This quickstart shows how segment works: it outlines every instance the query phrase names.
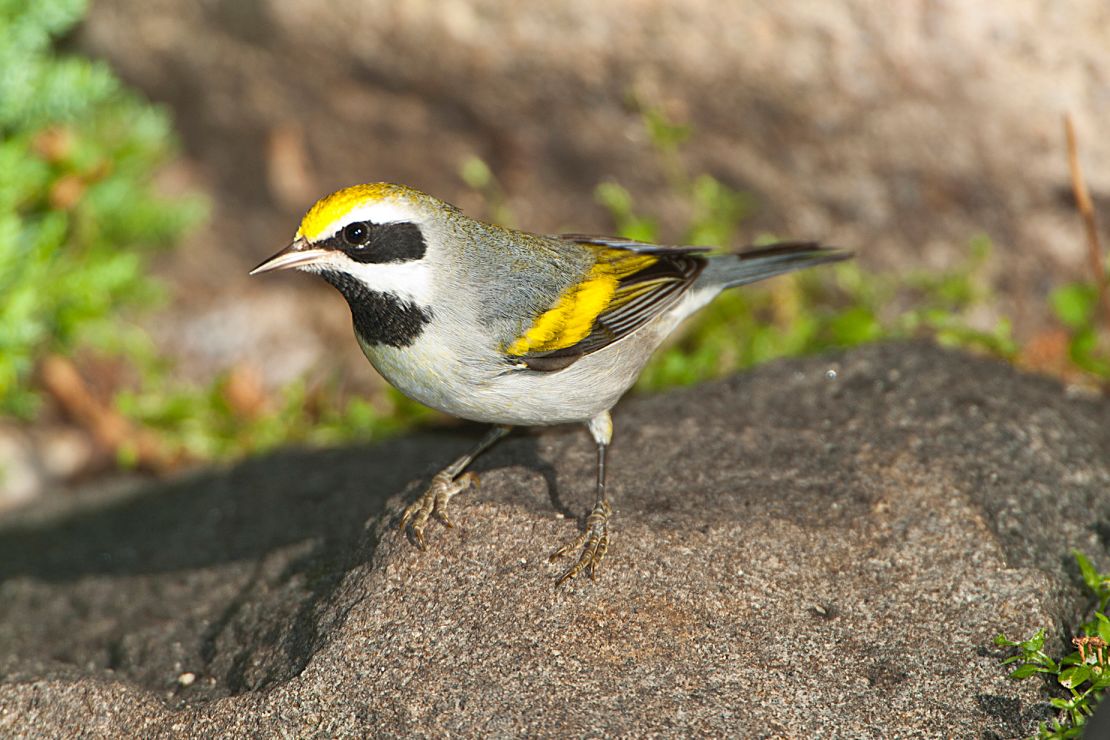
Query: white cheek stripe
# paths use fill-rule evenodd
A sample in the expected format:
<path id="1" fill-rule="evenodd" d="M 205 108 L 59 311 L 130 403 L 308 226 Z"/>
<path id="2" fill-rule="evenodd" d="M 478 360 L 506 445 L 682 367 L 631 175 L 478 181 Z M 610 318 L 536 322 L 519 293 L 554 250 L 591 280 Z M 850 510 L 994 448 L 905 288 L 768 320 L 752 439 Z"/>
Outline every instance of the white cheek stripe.
<path id="1" fill-rule="evenodd" d="M 358 221 L 367 221 L 377 224 L 404 222 L 420 223 L 420 219 L 412 209 L 391 201 L 378 201 L 372 203 L 368 203 L 351 209 L 330 223 L 322 230 L 317 239 L 327 238 L 335 235 L 344 225 Z"/>
<path id="2" fill-rule="evenodd" d="M 395 295 L 423 306 L 431 304 L 431 277 L 428 264 L 422 260 L 398 263 L 365 264 L 356 262 L 338 251 L 300 269 L 313 272 L 329 269 L 350 274 L 360 280 L 371 290 Z M 403 222 L 420 223 L 421 219 L 413 209 L 397 202 L 388 200 L 368 203 L 352 209 L 328 225 L 317 238 L 322 239 L 335 235 L 343 226 L 356 221 L 368 221 L 375 224 Z"/>
<path id="3" fill-rule="evenodd" d="M 422 261 L 395 263 L 365 264 L 353 261 L 341 253 L 336 253 L 299 268 L 312 273 L 327 270 L 347 273 L 359 280 L 371 290 L 394 295 L 422 306 L 431 305 L 432 291 L 431 276 L 428 264 Z"/>

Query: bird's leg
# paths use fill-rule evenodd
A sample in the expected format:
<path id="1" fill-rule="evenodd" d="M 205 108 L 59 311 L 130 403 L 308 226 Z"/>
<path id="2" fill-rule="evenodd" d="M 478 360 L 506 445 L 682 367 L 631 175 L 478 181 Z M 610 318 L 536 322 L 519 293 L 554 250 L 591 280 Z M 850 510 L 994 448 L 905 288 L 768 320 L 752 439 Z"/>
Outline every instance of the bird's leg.
<path id="1" fill-rule="evenodd" d="M 478 444 L 466 454 L 457 459 L 446 468 L 435 475 L 427 490 L 405 509 L 400 520 L 399 527 L 402 531 L 408 531 L 415 542 L 421 549 L 425 549 L 424 530 L 430 517 L 435 516 L 445 526 L 449 528 L 454 526 L 447 512 L 448 501 L 455 495 L 478 485 L 478 476 L 473 473 L 462 473 L 477 457 L 507 434 L 512 427 L 503 425 L 498 425 L 491 428 Z"/>
<path id="2" fill-rule="evenodd" d="M 554 561 L 567 554 L 582 549 L 578 559 L 556 582 L 557 587 L 585 570 L 593 579 L 598 565 L 607 553 L 610 540 L 608 524 L 612 511 L 606 492 L 606 453 L 612 437 L 612 422 L 609 414 L 606 410 L 589 421 L 589 428 L 597 447 L 597 479 L 595 504 L 586 520 L 584 530 L 571 542 L 555 551 L 549 558 Z"/>

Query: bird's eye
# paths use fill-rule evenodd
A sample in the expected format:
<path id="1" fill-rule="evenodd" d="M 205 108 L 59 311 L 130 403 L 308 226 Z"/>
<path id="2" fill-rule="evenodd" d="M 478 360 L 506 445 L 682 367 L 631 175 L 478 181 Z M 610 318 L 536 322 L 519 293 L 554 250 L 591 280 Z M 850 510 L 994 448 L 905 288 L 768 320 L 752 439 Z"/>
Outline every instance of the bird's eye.
<path id="1" fill-rule="evenodd" d="M 370 233 L 369 226 L 364 222 L 355 222 L 349 224 L 342 229 L 342 239 L 349 245 L 358 247 L 365 246 L 369 239 Z"/>

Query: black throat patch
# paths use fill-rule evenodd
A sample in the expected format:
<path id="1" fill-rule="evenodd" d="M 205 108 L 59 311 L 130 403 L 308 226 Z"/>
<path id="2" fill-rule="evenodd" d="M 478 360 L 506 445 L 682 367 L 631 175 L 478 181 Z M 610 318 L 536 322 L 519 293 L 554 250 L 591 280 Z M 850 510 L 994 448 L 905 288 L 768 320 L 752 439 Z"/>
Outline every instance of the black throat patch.
<path id="1" fill-rule="evenodd" d="M 364 343 L 371 345 L 386 345 L 398 348 L 411 346 L 422 333 L 431 316 L 430 310 L 392 295 L 371 290 L 363 283 L 347 273 L 329 270 L 318 273 L 342 294 L 350 307 L 355 332 Z"/>

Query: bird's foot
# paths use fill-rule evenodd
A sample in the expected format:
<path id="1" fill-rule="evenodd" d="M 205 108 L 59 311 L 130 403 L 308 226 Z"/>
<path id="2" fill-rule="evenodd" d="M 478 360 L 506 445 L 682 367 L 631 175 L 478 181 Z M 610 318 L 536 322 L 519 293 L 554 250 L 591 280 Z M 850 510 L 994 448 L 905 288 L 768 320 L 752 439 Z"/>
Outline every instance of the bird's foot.
<path id="1" fill-rule="evenodd" d="M 601 501 L 596 505 L 587 518 L 584 530 L 571 542 L 552 553 L 550 557 L 551 562 L 581 548 L 579 559 L 556 581 L 556 587 L 575 577 L 585 569 L 591 578 L 594 578 L 597 566 L 605 556 L 609 545 L 609 533 L 608 524 L 612 511 L 608 501 Z"/>
<path id="2" fill-rule="evenodd" d="M 478 476 L 473 473 L 466 473 L 454 479 L 445 470 L 435 475 L 427 490 L 404 510 L 398 528 L 408 533 L 420 549 L 425 549 L 424 530 L 430 518 L 434 516 L 446 527 L 451 529 L 454 525 L 447 513 L 448 501 L 454 496 L 472 487 L 478 487 Z"/>

